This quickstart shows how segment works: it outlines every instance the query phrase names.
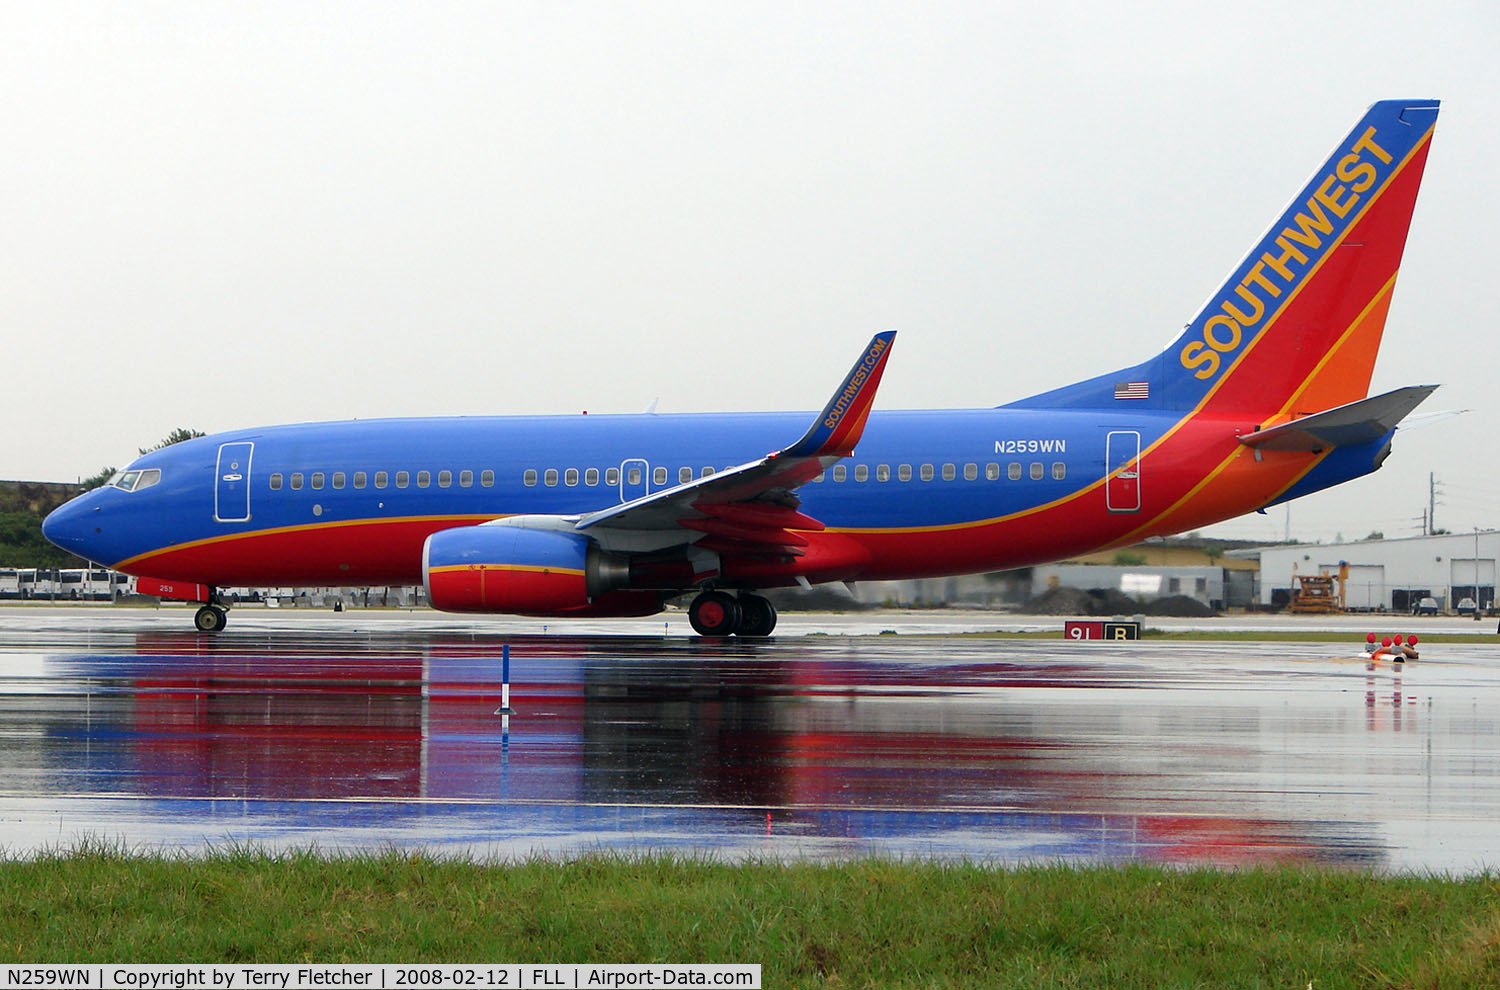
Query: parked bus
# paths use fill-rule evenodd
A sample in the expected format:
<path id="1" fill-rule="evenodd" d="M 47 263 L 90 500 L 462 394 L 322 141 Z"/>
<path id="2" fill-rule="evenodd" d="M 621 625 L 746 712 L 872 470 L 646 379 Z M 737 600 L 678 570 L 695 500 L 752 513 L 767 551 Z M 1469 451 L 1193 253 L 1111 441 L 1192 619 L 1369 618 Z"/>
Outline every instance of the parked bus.
<path id="1" fill-rule="evenodd" d="M 58 580 L 59 585 L 58 598 L 73 601 L 112 601 L 110 572 L 104 569 L 78 568 L 60 570 Z"/>
<path id="2" fill-rule="evenodd" d="M 22 569 L 17 573 L 21 599 L 48 599 L 57 597 L 60 588 L 58 570 L 40 568 L 38 569 Z"/>

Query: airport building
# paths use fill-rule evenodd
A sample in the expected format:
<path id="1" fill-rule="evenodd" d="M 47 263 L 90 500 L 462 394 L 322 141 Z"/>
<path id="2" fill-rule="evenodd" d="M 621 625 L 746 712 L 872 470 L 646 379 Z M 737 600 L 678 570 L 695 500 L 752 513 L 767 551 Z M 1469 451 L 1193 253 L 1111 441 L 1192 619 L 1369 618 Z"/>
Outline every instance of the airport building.
<path id="1" fill-rule="evenodd" d="M 906 581 L 860 582 L 851 587 L 853 598 L 858 604 L 897 607 L 928 607 L 953 606 L 1022 610 L 1029 604 L 1060 588 L 1103 594 L 1118 604 L 1129 598 L 1135 608 L 1162 598 L 1188 598 L 1211 610 L 1255 607 L 1259 596 L 1258 575 L 1254 561 L 1223 559 L 1221 564 L 1207 564 L 1201 552 L 1179 554 L 1181 561 L 1173 563 L 1144 560 L 1146 553 L 1134 554 L 1143 558 L 1138 562 L 1118 564 L 1110 563 L 1065 562 L 996 573 Z M 837 607 L 837 602 L 818 602 L 807 607 Z M 1195 556 L 1200 563 L 1181 563 Z M 1153 556 L 1164 557 L 1159 550 Z"/>
<path id="2" fill-rule="evenodd" d="M 1229 607 L 1249 607 L 1255 600 L 1255 571 L 1246 569 L 1231 569 L 1220 566 L 1163 566 L 1076 564 L 1042 565 L 1032 569 L 1031 595 L 1037 597 L 1054 587 L 1069 587 L 1083 589 L 1108 589 L 1142 601 L 1171 597 L 1186 597 L 1216 611 Z"/>
<path id="3" fill-rule="evenodd" d="M 1260 563 L 1260 603 L 1266 607 L 1283 605 L 1290 597 L 1295 575 L 1339 574 L 1342 564 L 1348 564 L 1344 606 L 1351 610 L 1408 612 L 1432 607 L 1441 612 L 1469 611 L 1475 607 L 1487 611 L 1495 608 L 1496 559 L 1500 556 L 1500 530 L 1333 544 L 1298 544 L 1229 551 L 1228 556 L 1257 559 Z"/>

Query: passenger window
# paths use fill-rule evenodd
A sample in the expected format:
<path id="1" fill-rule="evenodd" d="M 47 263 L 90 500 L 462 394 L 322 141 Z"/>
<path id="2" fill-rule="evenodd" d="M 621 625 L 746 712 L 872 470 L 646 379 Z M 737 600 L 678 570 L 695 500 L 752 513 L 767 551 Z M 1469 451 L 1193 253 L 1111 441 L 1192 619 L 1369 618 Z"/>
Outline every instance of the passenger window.
<path id="1" fill-rule="evenodd" d="M 619 485 L 620 472 L 618 468 L 614 467 L 606 468 L 605 475 L 605 484 L 612 487 Z"/>
<path id="2" fill-rule="evenodd" d="M 679 484 L 684 484 L 694 479 L 691 467 L 684 466 L 679 468 L 678 475 L 678 480 Z"/>
<path id="3" fill-rule="evenodd" d="M 924 464 L 920 466 L 920 477 L 922 481 L 929 482 L 933 480 L 934 476 L 934 467 L 930 464 Z"/>
<path id="4" fill-rule="evenodd" d="M 555 469 L 546 469 L 544 473 L 544 484 L 549 487 L 557 486 L 558 482 L 559 472 Z"/>
<path id="5" fill-rule="evenodd" d="M 1001 476 L 1001 472 L 999 464 L 991 462 L 986 464 L 985 469 L 985 476 L 987 480 L 993 481 L 998 480 Z"/>
<path id="6" fill-rule="evenodd" d="M 1007 467 L 1007 476 L 1009 480 L 1016 481 L 1022 479 L 1022 465 L 1016 462 L 1012 462 Z"/>
<path id="7" fill-rule="evenodd" d="M 846 465 L 840 464 L 833 467 L 832 472 L 832 478 L 835 483 L 846 482 L 848 473 Z"/>
<path id="8" fill-rule="evenodd" d="M 965 464 L 964 471 L 964 477 L 966 481 L 973 481 L 978 479 L 978 464 L 970 462 Z"/>
<path id="9" fill-rule="evenodd" d="M 404 489 L 408 487 L 410 480 L 410 475 L 408 471 L 403 470 L 397 472 L 395 476 L 395 487 L 399 489 Z"/>
<path id="10" fill-rule="evenodd" d="M 812 483 L 822 483 L 825 479 L 825 475 L 822 471 L 812 479 Z"/>
<path id="11" fill-rule="evenodd" d="M 659 466 L 653 469 L 653 484 L 659 486 L 664 486 L 667 482 L 668 473 L 665 467 Z"/>
<path id="12" fill-rule="evenodd" d="M 422 470 L 417 473 L 417 484 L 419 488 L 426 488 L 430 486 L 431 480 L 431 473 L 426 470 Z"/>
<path id="13" fill-rule="evenodd" d="M 707 477 L 712 476 L 715 472 L 715 468 L 711 466 L 704 466 L 701 470 L 700 477 Z"/>
<path id="14" fill-rule="evenodd" d="M 857 482 L 867 482 L 869 475 L 869 470 L 868 465 L 862 464 L 857 464 L 854 469 L 854 480 Z"/>
<path id="15" fill-rule="evenodd" d="M 537 484 L 538 476 L 536 469 L 526 469 L 523 474 L 523 484 L 528 487 L 533 487 Z"/>
<path id="16" fill-rule="evenodd" d="M 1031 480 L 1041 480 L 1044 476 L 1045 472 L 1043 464 L 1039 462 L 1031 462 L 1029 472 Z"/>
<path id="17" fill-rule="evenodd" d="M 303 474 L 299 472 L 293 472 L 290 478 L 290 486 L 292 490 L 300 490 L 303 488 L 304 480 Z"/>
<path id="18" fill-rule="evenodd" d="M 1052 476 L 1054 480 L 1064 480 L 1066 476 L 1066 466 L 1065 462 L 1053 462 L 1051 470 Z"/>
<path id="19" fill-rule="evenodd" d="M 365 489 L 367 482 L 367 472 L 359 471 L 354 473 L 353 478 L 353 487 L 356 489 Z"/>
<path id="20" fill-rule="evenodd" d="M 331 480 L 332 488 L 341 490 L 346 486 L 346 475 L 342 472 L 335 472 L 332 476 Z"/>
<path id="21" fill-rule="evenodd" d="M 452 471 L 446 469 L 439 472 L 438 479 L 438 485 L 442 488 L 448 488 L 452 486 Z"/>
<path id="22" fill-rule="evenodd" d="M 387 488 L 389 476 L 387 471 L 377 471 L 374 477 L 374 481 L 376 489 L 383 489 Z"/>
<path id="23" fill-rule="evenodd" d="M 481 485 L 486 488 L 493 487 L 495 482 L 495 472 L 491 469 L 485 469 L 481 475 Z"/>
<path id="24" fill-rule="evenodd" d="M 584 477 L 585 485 L 592 487 L 597 486 L 599 482 L 599 478 L 600 474 L 598 468 L 589 468 L 585 470 Z"/>
<path id="25" fill-rule="evenodd" d="M 890 469 L 889 465 L 883 464 L 879 464 L 876 468 L 876 480 L 879 482 L 886 482 L 890 480 Z"/>
<path id="26" fill-rule="evenodd" d="M 907 464 L 902 464 L 898 466 L 898 480 L 902 482 L 909 482 L 912 478 L 912 467 Z"/>
<path id="27" fill-rule="evenodd" d="M 576 487 L 579 481 L 580 473 L 577 468 L 567 468 L 564 474 L 564 482 L 567 487 Z"/>
<path id="28" fill-rule="evenodd" d="M 323 472 L 315 472 L 311 474 L 311 488 L 314 490 L 320 490 L 324 487 L 325 481 L 325 476 Z"/>
<path id="29" fill-rule="evenodd" d="M 283 485 L 283 475 L 280 473 L 273 473 L 269 479 L 269 488 L 273 491 L 278 491 L 282 489 Z"/>
<path id="30" fill-rule="evenodd" d="M 945 463 L 942 467 L 941 475 L 943 481 L 954 481 L 956 478 L 956 468 L 954 464 L 950 463 Z"/>
<path id="31" fill-rule="evenodd" d="M 459 481 L 460 487 L 469 488 L 473 486 L 474 480 L 474 476 L 472 470 L 465 469 L 459 474 Z"/>

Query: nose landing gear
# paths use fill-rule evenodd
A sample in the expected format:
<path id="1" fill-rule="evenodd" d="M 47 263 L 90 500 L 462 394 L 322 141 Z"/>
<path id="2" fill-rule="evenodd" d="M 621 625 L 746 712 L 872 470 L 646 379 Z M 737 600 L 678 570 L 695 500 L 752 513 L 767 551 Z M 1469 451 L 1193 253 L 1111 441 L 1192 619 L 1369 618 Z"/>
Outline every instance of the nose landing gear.
<path id="1" fill-rule="evenodd" d="M 194 623 L 197 630 L 201 632 L 219 632 L 226 628 L 228 605 L 214 587 L 207 587 L 208 601 L 199 608 L 195 614 Z"/>
<path id="2" fill-rule="evenodd" d="M 224 609 L 212 604 L 206 604 L 198 609 L 194 618 L 195 627 L 201 632 L 218 632 L 223 630 L 227 624 L 227 614 Z"/>
<path id="3" fill-rule="evenodd" d="M 689 607 L 689 620 L 695 631 L 704 636 L 721 636 L 762 637 L 770 635 L 776 626 L 777 612 L 770 601 L 758 595 L 743 593 L 736 597 L 721 591 L 707 591 L 697 596 Z"/>

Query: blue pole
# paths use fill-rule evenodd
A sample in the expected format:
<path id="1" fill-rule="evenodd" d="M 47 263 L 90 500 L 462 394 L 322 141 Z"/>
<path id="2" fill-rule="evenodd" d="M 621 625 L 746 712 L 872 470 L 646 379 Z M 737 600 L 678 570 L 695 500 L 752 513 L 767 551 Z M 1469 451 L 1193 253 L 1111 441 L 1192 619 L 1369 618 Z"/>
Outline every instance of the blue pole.
<path id="1" fill-rule="evenodd" d="M 509 645 L 502 645 L 502 705 L 500 709 L 502 716 L 502 763 L 504 763 L 508 754 L 508 746 L 509 726 L 511 710 L 509 702 L 510 678 L 510 650 Z"/>

